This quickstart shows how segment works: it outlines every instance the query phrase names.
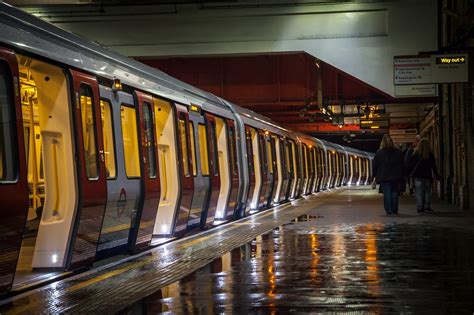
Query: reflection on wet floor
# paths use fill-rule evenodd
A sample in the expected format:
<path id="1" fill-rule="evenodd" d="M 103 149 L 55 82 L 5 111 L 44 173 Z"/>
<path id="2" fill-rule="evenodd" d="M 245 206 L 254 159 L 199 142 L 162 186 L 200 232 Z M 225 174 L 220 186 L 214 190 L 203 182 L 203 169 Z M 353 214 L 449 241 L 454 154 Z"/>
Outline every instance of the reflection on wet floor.
<path id="1" fill-rule="evenodd" d="M 257 238 L 251 242 L 235 249 L 195 272 L 147 297 L 124 312 L 130 314 L 152 314 L 161 312 L 210 314 L 215 313 L 256 313 L 315 312 L 426 313 L 472 314 L 474 310 L 474 256 L 472 248 L 474 233 L 467 231 L 422 225 L 396 224 L 387 225 L 377 224 L 329 226 L 310 229 L 302 223 L 316 217 L 304 216 Z"/>

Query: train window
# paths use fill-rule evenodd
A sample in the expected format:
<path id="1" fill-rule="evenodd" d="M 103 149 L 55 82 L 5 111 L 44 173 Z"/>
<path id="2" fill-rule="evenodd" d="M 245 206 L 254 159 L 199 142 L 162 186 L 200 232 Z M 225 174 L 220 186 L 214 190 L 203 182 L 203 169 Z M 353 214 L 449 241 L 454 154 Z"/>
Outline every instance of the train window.
<path id="1" fill-rule="evenodd" d="M 265 150 L 265 141 L 264 136 L 260 134 L 258 137 L 259 150 L 259 154 L 261 158 L 261 164 L 264 169 L 265 173 L 267 170 L 267 158 Z"/>
<path id="2" fill-rule="evenodd" d="M 191 155 L 191 162 L 193 174 L 193 176 L 197 176 L 197 170 L 196 153 L 195 149 L 196 150 L 194 134 L 194 127 L 193 122 L 190 121 L 189 124 L 190 139 Z"/>
<path id="3" fill-rule="evenodd" d="M 113 132 L 112 109 L 109 101 L 105 100 L 100 100 L 101 110 L 101 116 L 103 132 L 103 141 L 105 158 L 106 174 L 107 179 L 116 179 L 116 168 L 115 153 Z"/>
<path id="4" fill-rule="evenodd" d="M 267 162 L 268 164 L 268 169 L 270 174 L 273 174 L 273 163 L 272 146 L 272 142 L 271 138 L 270 138 L 266 140 Z"/>
<path id="5" fill-rule="evenodd" d="M 217 153 L 218 155 L 217 143 L 216 130 L 216 126 L 214 121 L 213 120 L 210 124 L 211 128 L 210 146 L 212 155 L 213 174 L 217 176 L 219 173 L 218 162 Z"/>
<path id="6" fill-rule="evenodd" d="M 247 154 L 247 158 L 249 165 L 249 172 L 252 177 L 254 174 L 254 162 L 253 155 L 252 138 L 252 134 L 250 130 L 246 130 L 246 144 Z"/>
<path id="7" fill-rule="evenodd" d="M 93 95 L 91 86 L 85 84 L 81 84 L 80 89 L 80 100 L 83 140 L 85 160 L 86 176 L 90 179 L 97 179 L 99 175 L 99 172 L 97 156 L 96 140 L 95 119 L 93 103 Z"/>
<path id="8" fill-rule="evenodd" d="M 231 161 L 231 170 L 233 175 L 237 175 L 237 162 L 236 147 L 235 128 L 234 126 L 229 126 L 228 130 L 229 138 L 230 157 Z"/>
<path id="9" fill-rule="evenodd" d="M 189 177 L 190 175 L 189 158 L 188 154 L 187 133 L 187 129 L 186 122 L 184 114 L 181 113 L 180 117 L 179 118 L 179 137 L 181 146 L 182 160 L 183 166 L 184 176 Z"/>
<path id="10" fill-rule="evenodd" d="M 293 175 L 297 177 L 298 174 L 296 174 L 297 171 L 295 167 L 296 166 L 295 157 L 295 148 L 294 143 L 292 140 L 289 144 L 289 155 L 290 169 L 290 173 L 295 174 Z"/>
<path id="11" fill-rule="evenodd" d="M 308 177 L 309 173 L 308 155 L 308 148 L 305 143 L 304 145 L 303 143 L 303 162 L 304 168 L 303 177 Z"/>
<path id="12" fill-rule="evenodd" d="M 12 92 L 13 91 L 12 78 L 9 67 L 5 62 L 0 62 L 0 182 L 11 182 L 17 180 L 17 160 L 15 157 L 15 152 L 17 152 L 16 146 L 16 142 L 14 139 L 15 132 L 14 131 L 15 124 L 14 111 L 14 104 Z"/>
<path id="13" fill-rule="evenodd" d="M 281 140 L 277 143 L 279 143 L 280 159 L 281 159 L 280 163 L 281 167 L 281 172 L 284 173 L 285 173 L 286 167 L 286 156 L 285 145 L 283 140 Z"/>
<path id="14" fill-rule="evenodd" d="M 153 126 L 153 120 L 152 107 L 150 103 L 144 101 L 143 108 L 144 131 L 145 145 L 145 151 L 147 159 L 148 165 L 148 174 L 149 178 L 156 178 L 157 174 L 156 160 L 155 137 Z"/>
<path id="15" fill-rule="evenodd" d="M 290 174 L 291 174 L 291 171 L 290 156 L 289 157 L 290 152 L 289 145 L 286 141 L 284 146 L 285 150 L 285 155 L 286 165 L 287 173 Z"/>
<path id="16" fill-rule="evenodd" d="M 123 104 L 121 106 L 122 141 L 123 139 L 124 154 L 125 168 L 127 177 L 140 177 L 139 151 L 138 150 L 139 146 L 137 132 L 137 128 L 136 109 L 127 105 Z"/>
<path id="17" fill-rule="evenodd" d="M 203 176 L 208 176 L 209 174 L 209 164 L 208 149 L 206 131 L 206 126 L 202 124 L 198 124 L 198 136 L 199 142 L 200 160 L 201 172 Z"/>

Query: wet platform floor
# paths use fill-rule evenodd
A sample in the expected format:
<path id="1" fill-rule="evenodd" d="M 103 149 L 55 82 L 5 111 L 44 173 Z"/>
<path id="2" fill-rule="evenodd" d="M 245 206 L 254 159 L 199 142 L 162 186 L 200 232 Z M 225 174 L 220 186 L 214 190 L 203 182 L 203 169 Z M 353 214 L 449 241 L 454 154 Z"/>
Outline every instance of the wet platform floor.
<path id="1" fill-rule="evenodd" d="M 421 217 L 415 214 L 413 197 L 402 197 L 399 216 L 386 216 L 381 209 L 381 196 L 366 188 L 353 188 L 324 193 L 296 203 L 296 209 L 286 206 L 196 236 L 159 247 L 151 252 L 121 264 L 53 284 L 12 300 L 0 307 L 0 313 L 53 313 L 57 312 L 92 313 L 152 314 L 161 312 L 178 313 L 262 313 L 310 312 L 373 313 L 427 313 L 472 314 L 474 310 L 474 219 L 471 212 L 460 211 L 441 203 L 435 203 L 436 214 Z M 289 223 L 296 216 L 301 217 Z"/>

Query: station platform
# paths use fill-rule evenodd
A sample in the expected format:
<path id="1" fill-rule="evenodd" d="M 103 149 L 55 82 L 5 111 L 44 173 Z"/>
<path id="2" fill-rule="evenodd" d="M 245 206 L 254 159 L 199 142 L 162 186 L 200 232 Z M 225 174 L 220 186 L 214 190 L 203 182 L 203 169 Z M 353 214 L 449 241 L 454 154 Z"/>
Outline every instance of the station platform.
<path id="1" fill-rule="evenodd" d="M 181 313 L 261 313 L 302 312 L 449 313 L 474 313 L 474 216 L 472 211 L 462 211 L 439 201 L 433 203 L 434 214 L 420 216 L 416 214 L 413 196 L 401 196 L 399 216 L 386 216 L 383 210 L 382 196 L 368 187 L 352 187 L 323 192 L 200 233 L 162 245 L 139 255 L 121 260 L 10 298 L 0 302 L 0 314 L 65 313 L 98 313 L 149 314 L 162 312 Z"/>

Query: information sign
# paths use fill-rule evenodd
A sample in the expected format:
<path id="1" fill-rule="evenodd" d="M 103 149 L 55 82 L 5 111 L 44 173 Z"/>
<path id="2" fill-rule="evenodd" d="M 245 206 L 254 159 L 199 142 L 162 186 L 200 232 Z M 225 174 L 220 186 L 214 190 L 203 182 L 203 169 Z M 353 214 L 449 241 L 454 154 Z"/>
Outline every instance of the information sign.
<path id="1" fill-rule="evenodd" d="M 418 85 L 396 85 L 395 88 L 395 96 L 398 97 L 433 97 L 438 95 L 437 90 L 437 85 L 435 84 L 422 84 Z"/>
<path id="2" fill-rule="evenodd" d="M 424 84 L 431 83 L 431 57 L 420 58 L 422 57 L 417 57 L 415 58 L 394 58 L 394 84 L 397 85 Z"/>
<path id="3" fill-rule="evenodd" d="M 361 119 L 360 122 L 360 128 L 363 129 L 388 129 L 389 127 L 389 120 L 387 119 L 371 119 L 365 120 Z"/>

